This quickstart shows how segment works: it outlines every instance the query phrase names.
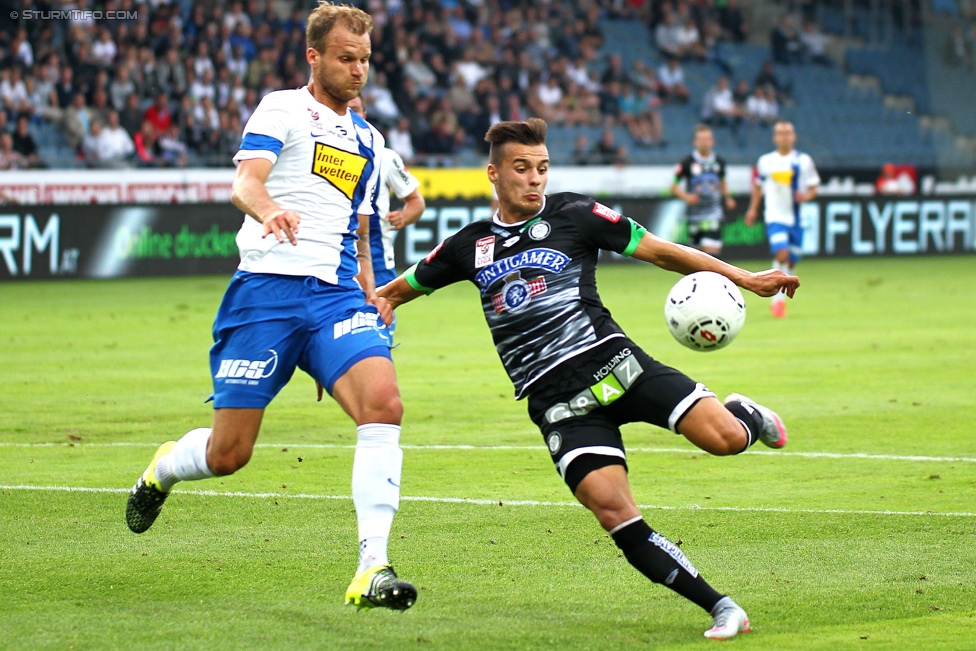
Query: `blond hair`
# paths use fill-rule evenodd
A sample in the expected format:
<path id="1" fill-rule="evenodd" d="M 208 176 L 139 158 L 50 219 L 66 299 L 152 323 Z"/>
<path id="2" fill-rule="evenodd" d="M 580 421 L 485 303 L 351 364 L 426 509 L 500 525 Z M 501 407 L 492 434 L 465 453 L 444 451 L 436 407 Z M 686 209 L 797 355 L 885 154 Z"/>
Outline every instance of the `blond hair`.
<path id="1" fill-rule="evenodd" d="M 319 6 L 311 12 L 307 21 L 306 34 L 307 46 L 313 48 L 319 52 L 324 52 L 328 35 L 336 25 L 344 27 L 355 35 L 368 34 L 372 29 L 373 23 L 370 15 L 359 9 L 348 5 L 336 5 L 324 0 L 320 0 Z"/>

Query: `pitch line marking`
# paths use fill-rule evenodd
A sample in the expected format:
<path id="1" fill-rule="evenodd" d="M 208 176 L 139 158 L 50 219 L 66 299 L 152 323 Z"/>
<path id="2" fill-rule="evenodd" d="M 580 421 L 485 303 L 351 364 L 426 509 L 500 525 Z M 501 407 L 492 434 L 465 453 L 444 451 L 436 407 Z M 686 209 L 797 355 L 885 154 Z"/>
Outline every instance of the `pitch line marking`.
<path id="1" fill-rule="evenodd" d="M 749 455 L 780 456 L 810 458 L 856 459 L 903 461 L 976 463 L 976 457 L 954 457 L 860 453 L 818 452 L 757 450 L 753 449 L 745 453 Z M 84 443 L 58 442 L 36 443 L 0 442 L 0 447 L 82 447 L 158 447 L 159 443 L 120 442 Z M 498 445 L 494 446 L 456 445 L 412 445 L 406 444 L 399 447 L 406 450 L 483 450 L 487 451 L 508 450 L 544 450 L 544 446 Z M 254 448 L 346 449 L 355 449 L 355 444 L 271 443 L 257 443 Z M 696 448 L 672 448 L 630 447 L 626 451 L 636 453 L 709 454 Z"/>
<path id="2" fill-rule="evenodd" d="M 673 511 L 705 511 L 804 514 L 876 515 L 893 516 L 930 516 L 976 518 L 974 512 L 955 512 L 834 509 L 797 509 L 781 507 L 757 507 L 719 506 L 638 504 L 639 509 Z M 564 501 L 517 500 L 504 500 L 452 497 L 418 496 L 401 496 L 401 501 L 461 504 L 487 506 L 582 507 L 578 502 Z M 350 495 L 331 495 L 300 493 L 252 492 L 202 490 L 174 490 L 172 494 L 207 497 L 231 497 L 255 499 L 289 499 L 353 501 Z M 131 489 L 108 487 L 36 486 L 28 485 L 0 485 L 0 490 L 21 491 L 98 493 L 127 494 Z"/>

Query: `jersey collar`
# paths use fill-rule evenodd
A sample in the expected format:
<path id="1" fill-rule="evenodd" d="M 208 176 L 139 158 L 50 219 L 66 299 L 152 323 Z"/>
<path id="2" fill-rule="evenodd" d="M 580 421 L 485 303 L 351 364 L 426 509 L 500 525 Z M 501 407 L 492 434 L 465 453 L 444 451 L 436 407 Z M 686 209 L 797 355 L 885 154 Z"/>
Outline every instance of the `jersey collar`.
<path id="1" fill-rule="evenodd" d="M 512 230 L 515 230 L 537 217 L 545 210 L 547 202 L 547 195 L 542 196 L 543 201 L 539 211 L 531 217 L 516 223 L 507 223 L 500 220 L 498 209 L 492 216 L 491 221 L 496 225 L 500 227 Z"/>

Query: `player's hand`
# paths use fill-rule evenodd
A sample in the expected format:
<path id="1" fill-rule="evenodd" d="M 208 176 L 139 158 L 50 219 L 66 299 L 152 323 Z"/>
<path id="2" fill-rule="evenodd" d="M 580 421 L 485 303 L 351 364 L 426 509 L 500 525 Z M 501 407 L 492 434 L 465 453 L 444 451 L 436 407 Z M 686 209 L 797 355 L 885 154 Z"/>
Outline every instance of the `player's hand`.
<path id="1" fill-rule="evenodd" d="M 757 210 L 751 207 L 746 213 L 744 219 L 746 226 L 750 226 L 754 225 L 757 219 Z"/>
<path id="2" fill-rule="evenodd" d="M 691 206 L 697 205 L 699 203 L 700 199 L 699 195 L 691 193 L 685 194 L 685 200 L 688 205 Z"/>
<path id="3" fill-rule="evenodd" d="M 392 211 L 387 214 L 387 220 L 390 224 L 393 230 L 398 230 L 402 229 L 405 225 L 402 215 L 402 211 L 396 210 L 397 211 Z"/>
<path id="4" fill-rule="evenodd" d="M 800 284 L 799 278 L 775 269 L 771 269 L 764 271 L 750 274 L 749 282 L 743 285 L 745 288 L 762 297 L 769 297 L 774 295 L 781 290 L 784 290 L 788 297 L 792 298 Z"/>
<path id="5" fill-rule="evenodd" d="M 736 203 L 735 199 L 731 196 L 727 196 L 725 201 L 725 205 L 728 210 L 732 210 L 736 207 Z"/>
<path id="6" fill-rule="evenodd" d="M 811 200 L 813 193 L 809 191 L 806 192 L 798 190 L 795 193 L 795 201 L 798 203 L 803 203 Z"/>
<path id="7" fill-rule="evenodd" d="M 297 212 L 292 210 L 279 210 L 263 220 L 263 226 L 262 239 L 270 234 L 274 235 L 280 243 L 284 243 L 286 238 L 290 241 L 292 245 L 297 245 L 297 236 L 299 225 L 301 218 Z"/>
<path id="8" fill-rule="evenodd" d="M 386 298 L 375 296 L 366 300 L 367 303 L 375 306 L 386 326 L 392 325 L 394 318 L 394 311 L 392 306 Z"/>

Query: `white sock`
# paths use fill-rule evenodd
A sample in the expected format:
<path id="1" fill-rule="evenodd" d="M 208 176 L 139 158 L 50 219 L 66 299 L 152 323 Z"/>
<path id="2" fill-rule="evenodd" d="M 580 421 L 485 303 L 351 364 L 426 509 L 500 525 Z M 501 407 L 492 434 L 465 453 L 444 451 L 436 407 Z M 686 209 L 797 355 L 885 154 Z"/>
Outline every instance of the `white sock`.
<path id="1" fill-rule="evenodd" d="M 388 565 L 388 538 L 376 536 L 364 539 L 360 543 L 359 565 L 356 571 L 360 572 L 371 567 L 378 565 Z"/>
<path id="2" fill-rule="evenodd" d="M 171 451 L 159 459 L 154 474 L 162 489 L 167 492 L 178 481 L 203 479 L 215 476 L 206 463 L 207 444 L 212 431 L 211 428 L 199 428 L 190 431 L 178 440 Z"/>
<path id="3" fill-rule="evenodd" d="M 774 269 L 779 270 L 787 274 L 790 274 L 790 265 L 788 262 L 782 263 L 775 259 L 772 264 Z M 785 301 L 786 297 L 785 291 L 781 290 L 772 297 L 772 302 Z"/>
<path id="4" fill-rule="evenodd" d="M 352 493 L 357 515 L 360 546 L 359 572 L 374 565 L 385 565 L 389 563 L 387 556 L 387 543 L 394 516 L 398 509 L 403 454 L 399 447 L 400 425 L 373 423 L 358 426 L 358 440 L 354 458 L 352 478 Z"/>

